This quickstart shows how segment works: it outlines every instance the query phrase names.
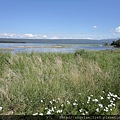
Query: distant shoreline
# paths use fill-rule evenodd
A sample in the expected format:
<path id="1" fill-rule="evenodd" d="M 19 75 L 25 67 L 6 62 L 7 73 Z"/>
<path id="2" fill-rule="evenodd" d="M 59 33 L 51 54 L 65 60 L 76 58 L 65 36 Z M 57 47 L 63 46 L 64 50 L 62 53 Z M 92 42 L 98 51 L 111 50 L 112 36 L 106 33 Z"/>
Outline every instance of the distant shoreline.
<path id="1" fill-rule="evenodd" d="M 59 45 L 55 45 L 53 46 L 14 46 L 14 48 L 62 48 L 66 46 Z"/>
<path id="2" fill-rule="evenodd" d="M 37 43 L 52 44 L 87 44 L 85 43 L 90 44 L 100 44 L 105 43 L 105 42 L 110 44 L 111 42 L 115 40 L 116 39 L 104 39 L 100 40 L 88 39 L 21 39 L 23 38 L 19 39 L 17 39 L 13 38 L 15 39 L 11 38 L 0 38 L 0 43 Z"/>
<path id="3" fill-rule="evenodd" d="M 24 46 L 15 46 L 11 48 L 0 48 L 0 50 L 5 51 L 10 51 L 16 48 L 65 48 L 66 46 L 59 45 L 49 46 L 26 46 L 22 45 Z"/>
<path id="4" fill-rule="evenodd" d="M 25 42 L 21 42 L 9 41 L 0 41 L 0 43 L 27 43 Z"/>

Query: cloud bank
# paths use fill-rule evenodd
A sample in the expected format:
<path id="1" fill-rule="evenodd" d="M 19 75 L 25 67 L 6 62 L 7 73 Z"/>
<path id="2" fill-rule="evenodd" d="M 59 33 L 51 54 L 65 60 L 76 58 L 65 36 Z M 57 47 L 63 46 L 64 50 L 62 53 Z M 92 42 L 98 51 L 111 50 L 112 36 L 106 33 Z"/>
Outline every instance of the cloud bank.
<path id="1" fill-rule="evenodd" d="M 46 39 L 47 37 L 47 35 L 33 34 L 22 34 L 8 33 L 0 33 L 0 37 L 3 38 L 19 38 L 32 39 Z"/>
<path id="2" fill-rule="evenodd" d="M 9 33 L 0 33 L 0 38 L 11 38 L 26 39 L 92 39 L 90 35 L 67 35 L 61 36 L 63 35 L 54 36 L 56 35 L 52 35 L 46 36 L 48 35 L 34 34 L 29 33 L 31 34 L 23 34 Z"/>
<path id="3" fill-rule="evenodd" d="M 120 34 L 120 26 L 119 26 L 115 28 L 115 32 L 119 34 Z"/>

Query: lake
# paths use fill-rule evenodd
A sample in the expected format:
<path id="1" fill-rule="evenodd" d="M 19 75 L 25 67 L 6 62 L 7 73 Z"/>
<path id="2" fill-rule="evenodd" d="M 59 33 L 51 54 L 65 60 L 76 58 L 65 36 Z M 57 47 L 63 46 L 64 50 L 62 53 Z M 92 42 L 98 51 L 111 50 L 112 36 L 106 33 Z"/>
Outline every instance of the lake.
<path id="1" fill-rule="evenodd" d="M 88 50 L 100 50 L 113 49 L 117 49 L 111 46 L 103 46 L 102 43 L 106 41 L 100 40 L 73 40 L 75 39 L 69 40 L 70 39 L 66 40 L 59 40 L 61 39 L 57 40 L 38 40 L 34 39 L 36 40 L 30 40 L 32 41 L 28 40 L 29 41 L 22 40 L 27 43 L 0 43 L 0 50 L 5 51 L 9 51 L 13 53 L 20 52 L 33 52 L 31 51 L 38 52 L 62 52 L 60 53 L 75 52 L 77 50 L 83 49 Z"/>

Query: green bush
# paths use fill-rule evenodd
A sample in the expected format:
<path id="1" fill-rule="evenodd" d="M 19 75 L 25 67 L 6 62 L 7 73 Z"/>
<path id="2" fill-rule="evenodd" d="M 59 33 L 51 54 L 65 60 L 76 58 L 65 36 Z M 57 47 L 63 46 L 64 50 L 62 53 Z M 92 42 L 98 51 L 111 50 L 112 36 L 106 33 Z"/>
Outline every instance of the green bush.
<path id="1" fill-rule="evenodd" d="M 113 45 L 117 47 L 120 47 L 120 39 L 116 41 L 114 41 L 110 44 Z"/>

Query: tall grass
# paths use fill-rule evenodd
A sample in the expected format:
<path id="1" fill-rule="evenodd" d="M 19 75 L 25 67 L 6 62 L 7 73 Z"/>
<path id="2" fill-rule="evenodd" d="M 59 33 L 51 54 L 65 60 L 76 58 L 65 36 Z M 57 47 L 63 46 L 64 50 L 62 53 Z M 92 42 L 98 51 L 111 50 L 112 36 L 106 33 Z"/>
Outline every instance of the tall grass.
<path id="1" fill-rule="evenodd" d="M 92 51 L 79 50 L 74 53 L 33 53 L 35 52 L 29 53 L 18 53 L 14 54 L 8 53 L 0 53 L 0 105 L 3 109 L 0 112 L 0 114 L 25 114 L 42 113 L 47 114 L 44 108 L 51 108 L 56 106 L 56 113 L 54 110 L 53 114 L 60 113 L 59 109 L 62 109 L 62 114 L 79 114 L 80 108 L 84 108 L 84 112 L 87 111 L 87 114 L 105 114 L 104 109 L 99 112 L 97 112 L 96 104 L 92 103 L 87 104 L 87 100 L 88 96 L 92 95 L 94 99 L 100 98 L 100 96 L 104 96 L 104 100 L 100 100 L 104 105 L 105 108 L 109 103 L 109 102 L 105 96 L 107 96 L 109 92 L 114 94 L 120 96 L 120 54 L 120 50 Z M 115 99 L 116 107 L 106 114 L 119 114 L 120 110 L 120 99 Z M 77 106 L 73 105 L 69 106 L 67 101 L 71 101 L 69 102 L 73 104 L 75 99 Z M 50 103 L 54 101 L 54 105 Z M 62 108 L 61 105 L 65 105 Z M 105 93 L 103 95 L 103 90 Z"/>

